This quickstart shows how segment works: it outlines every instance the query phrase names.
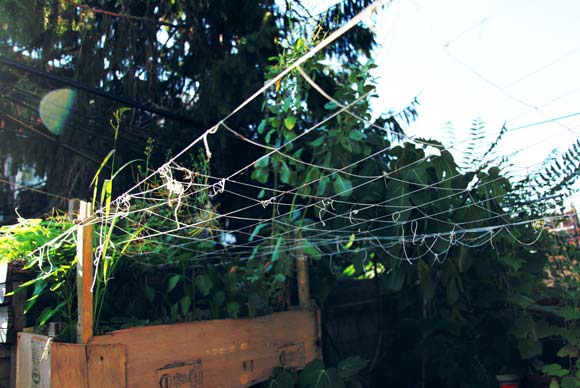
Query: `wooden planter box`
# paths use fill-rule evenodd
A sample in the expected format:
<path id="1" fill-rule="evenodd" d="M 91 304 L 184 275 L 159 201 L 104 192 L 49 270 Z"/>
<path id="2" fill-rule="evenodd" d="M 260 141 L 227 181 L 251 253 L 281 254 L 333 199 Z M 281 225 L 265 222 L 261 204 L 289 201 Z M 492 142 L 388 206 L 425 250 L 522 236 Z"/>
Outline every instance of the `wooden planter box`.
<path id="1" fill-rule="evenodd" d="M 245 387 L 268 379 L 272 374 L 273 368 L 279 366 L 302 368 L 311 360 L 321 357 L 320 344 L 319 312 L 315 309 L 299 309 L 256 318 L 218 320 L 131 328 L 91 337 L 87 344 L 73 344 L 53 342 L 49 337 L 28 333 L 18 333 L 17 377 L 16 388 L 54 388 L 63 387 L 86 388 L 216 388 Z"/>
<path id="2" fill-rule="evenodd" d="M 267 380 L 275 367 L 301 368 L 315 358 L 321 358 L 320 312 L 310 304 L 310 296 L 307 258 L 300 253 L 297 258 L 297 283 L 300 309 L 278 313 L 256 318 L 216 320 L 131 328 L 93 337 L 93 296 L 91 289 L 93 278 L 93 228 L 90 222 L 83 224 L 93 214 L 90 203 L 80 202 L 77 242 L 77 301 L 78 305 L 77 344 L 53 342 L 50 337 L 27 333 L 18 333 L 16 376 L 16 388 L 222 388 L 245 387 Z"/>

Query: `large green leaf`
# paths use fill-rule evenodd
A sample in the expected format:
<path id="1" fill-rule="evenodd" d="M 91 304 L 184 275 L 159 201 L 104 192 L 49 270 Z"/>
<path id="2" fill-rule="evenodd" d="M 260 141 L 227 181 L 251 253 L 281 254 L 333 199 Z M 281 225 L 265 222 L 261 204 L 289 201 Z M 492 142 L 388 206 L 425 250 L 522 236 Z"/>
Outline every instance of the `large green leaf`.
<path id="1" fill-rule="evenodd" d="M 177 285 L 181 279 L 181 275 L 177 274 L 171 276 L 168 281 L 167 284 L 167 288 L 166 292 L 168 293 L 172 291 Z"/>
<path id="2" fill-rule="evenodd" d="M 354 141 L 359 141 L 363 139 L 364 137 L 363 133 L 359 130 L 353 129 L 349 134 L 349 139 L 356 140 Z"/>
<path id="3" fill-rule="evenodd" d="M 260 183 L 267 183 L 269 178 L 269 170 L 266 166 L 266 168 L 258 168 L 258 167 L 252 172 L 251 176 L 253 180 L 254 179 Z"/>
<path id="4" fill-rule="evenodd" d="M 213 283 L 210 277 L 204 274 L 202 274 L 195 277 L 195 284 L 203 296 L 207 296 L 210 292 L 211 289 L 213 285 Z"/>
<path id="5" fill-rule="evenodd" d="M 409 200 L 408 189 L 406 184 L 401 182 L 391 180 L 388 184 L 388 192 L 389 198 L 386 204 L 390 206 L 395 206 L 395 212 L 396 212 L 393 216 L 397 221 L 402 222 L 407 221 L 412 213 L 407 209 L 412 205 Z"/>
<path id="6" fill-rule="evenodd" d="M 435 170 L 438 181 L 443 181 L 439 184 L 444 187 L 450 187 L 452 182 L 451 178 L 458 174 L 457 166 L 453 158 L 452 154 L 448 151 L 442 150 L 439 156 L 433 156 L 431 159 L 431 164 Z"/>
<path id="7" fill-rule="evenodd" d="M 318 147 L 324 144 L 326 137 L 327 136 L 323 135 L 314 140 L 315 141 L 310 142 L 310 145 L 313 147 Z"/>
<path id="8" fill-rule="evenodd" d="M 426 162 L 422 162 L 412 169 L 412 173 L 407 176 L 407 179 L 411 182 L 415 183 L 415 185 L 409 185 L 412 189 L 410 196 L 411 202 L 416 206 L 429 205 L 435 198 L 432 197 L 435 192 L 434 188 L 430 186 L 430 175 L 428 171 L 428 165 Z"/>
<path id="9" fill-rule="evenodd" d="M 271 261 L 274 262 L 278 260 L 280 255 L 280 250 L 283 239 L 282 237 L 278 237 L 276 244 L 275 244 L 273 252 L 272 251 Z"/>
<path id="10" fill-rule="evenodd" d="M 155 289 L 150 286 L 147 283 L 144 288 L 144 290 L 145 296 L 149 303 L 153 303 L 156 294 Z"/>
<path id="11" fill-rule="evenodd" d="M 577 347 L 570 344 L 567 344 L 564 346 L 558 351 L 557 356 L 561 358 L 565 358 L 569 357 L 576 358 L 578 357 L 578 349 Z"/>
<path id="12" fill-rule="evenodd" d="M 350 357 L 341 361 L 337 366 L 338 372 L 339 377 L 345 380 L 350 378 L 356 375 L 364 369 L 368 364 L 368 360 L 363 359 L 358 356 L 353 356 L 355 357 Z"/>
<path id="13" fill-rule="evenodd" d="M 262 229 L 270 225 L 269 223 L 263 223 L 258 225 L 257 225 L 252 232 L 249 238 L 249 241 L 253 241 L 258 234 L 259 234 Z"/>
<path id="14" fill-rule="evenodd" d="M 265 128 L 267 123 L 266 120 L 262 120 L 259 125 L 257 129 L 257 130 L 259 134 L 263 134 Z"/>
<path id="15" fill-rule="evenodd" d="M 39 297 L 43 292 L 47 286 L 48 284 L 46 280 L 43 279 L 36 282 L 32 296 L 28 299 L 23 312 L 27 313 L 36 303 Z"/>
<path id="16" fill-rule="evenodd" d="M 542 344 L 538 341 L 531 339 L 527 338 L 523 338 L 518 341 L 518 350 L 520 351 L 520 355 L 525 359 L 529 359 L 538 356 L 542 353 Z"/>
<path id="17" fill-rule="evenodd" d="M 579 320 L 580 318 L 580 311 L 578 311 L 575 307 L 571 306 L 564 306 L 566 307 L 562 308 L 560 316 L 565 320 L 570 321 Z"/>
<path id="18" fill-rule="evenodd" d="M 180 304 L 176 303 L 172 305 L 170 309 L 170 315 L 173 320 L 176 320 L 179 312 L 179 305 Z"/>
<path id="19" fill-rule="evenodd" d="M 321 196 L 325 194 L 327 185 L 328 185 L 329 179 L 328 177 L 321 178 L 318 184 L 317 191 L 316 190 L 317 195 Z"/>
<path id="20" fill-rule="evenodd" d="M 293 388 L 295 387 L 294 383 L 294 379 L 292 375 L 288 371 L 284 370 L 276 376 L 261 386 L 267 388 Z"/>
<path id="21" fill-rule="evenodd" d="M 331 101 L 332 102 L 327 102 L 324 106 L 325 109 L 329 110 L 333 110 L 337 108 L 339 106 L 336 103 Z"/>
<path id="22" fill-rule="evenodd" d="M 291 175 L 291 171 L 289 167 L 285 161 L 281 161 L 280 172 L 280 180 L 284 183 L 288 184 L 290 181 Z"/>
<path id="23" fill-rule="evenodd" d="M 66 302 L 67 301 L 62 301 L 56 306 L 54 308 L 50 307 L 45 308 L 41 313 L 37 321 L 38 322 L 38 326 L 43 326 L 58 312 L 65 306 Z"/>
<path id="24" fill-rule="evenodd" d="M 309 241 L 309 240 L 305 238 L 301 240 L 301 245 L 303 253 L 309 257 L 313 259 L 318 260 L 321 258 L 321 253 L 316 246 Z"/>
<path id="25" fill-rule="evenodd" d="M 384 277 L 386 284 L 387 289 L 393 292 L 397 292 L 401 290 L 404 284 L 406 277 L 406 273 L 400 268 L 393 268 L 391 272 Z"/>
<path id="26" fill-rule="evenodd" d="M 571 326 L 561 331 L 560 335 L 564 337 L 569 344 L 576 346 L 580 346 L 580 327 L 575 326 Z"/>
<path id="27" fill-rule="evenodd" d="M 180 306 L 182 315 L 184 316 L 189 312 L 192 302 L 191 297 L 186 295 L 180 299 Z"/>
<path id="28" fill-rule="evenodd" d="M 564 388 L 576 388 L 580 387 L 580 381 L 577 377 L 571 376 L 566 376 L 562 379 L 561 383 L 561 387 Z"/>
<path id="29" fill-rule="evenodd" d="M 542 368 L 542 372 L 550 376 L 558 377 L 562 377 L 568 375 L 569 371 L 566 369 L 562 368 L 562 366 L 554 363 L 555 364 L 548 364 L 543 366 Z"/>
<path id="30" fill-rule="evenodd" d="M 226 308 L 227 312 L 229 317 L 233 318 L 237 318 L 239 314 L 240 310 L 240 304 L 234 301 L 231 301 L 227 303 Z"/>
<path id="31" fill-rule="evenodd" d="M 295 127 L 296 123 L 296 117 L 291 115 L 289 116 L 287 116 L 284 120 L 284 124 L 286 128 L 286 129 L 291 130 Z"/>
<path id="32" fill-rule="evenodd" d="M 344 382 L 340 378 L 336 368 L 332 368 L 326 369 L 322 361 L 320 360 L 315 360 L 307 364 L 299 376 L 298 382 L 299 388 L 345 388 Z"/>
<path id="33" fill-rule="evenodd" d="M 541 354 L 542 350 L 541 343 L 535 340 L 525 338 L 518 341 L 518 349 L 523 359 L 530 359 Z"/>
<path id="34" fill-rule="evenodd" d="M 335 193 L 340 196 L 347 197 L 345 196 L 350 196 L 352 193 L 352 183 L 350 180 L 343 178 L 338 174 L 337 174 L 334 181 L 333 185 Z"/>
<path id="35" fill-rule="evenodd" d="M 226 297 L 225 293 L 222 291 L 217 291 L 213 296 L 212 300 L 213 304 L 213 308 L 217 310 L 218 309 L 224 304 Z"/>

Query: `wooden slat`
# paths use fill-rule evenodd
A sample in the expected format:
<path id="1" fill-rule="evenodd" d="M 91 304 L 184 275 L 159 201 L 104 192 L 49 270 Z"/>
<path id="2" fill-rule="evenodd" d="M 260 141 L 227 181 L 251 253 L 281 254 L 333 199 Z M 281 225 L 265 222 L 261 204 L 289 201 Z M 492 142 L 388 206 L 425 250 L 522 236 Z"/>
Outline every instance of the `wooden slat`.
<path id="1" fill-rule="evenodd" d="M 17 388 L 50 388 L 50 367 L 51 361 L 50 346 L 47 346 L 51 337 L 42 336 L 30 333 L 18 333 L 17 352 L 16 385 Z"/>
<path id="2" fill-rule="evenodd" d="M 10 345 L 0 345 L 0 349 L 3 357 L 0 357 L 0 387 L 9 387 L 11 369 L 10 348 L 9 350 Z"/>
<path id="3" fill-rule="evenodd" d="M 9 388 L 16 388 L 16 380 L 17 372 L 16 374 L 17 356 L 17 345 L 16 343 L 14 344 L 10 344 L 10 371 L 9 384 Z"/>
<path id="4" fill-rule="evenodd" d="M 86 345 L 81 344 L 53 343 L 51 345 L 51 362 L 50 367 L 51 373 L 50 375 L 51 387 L 70 387 L 87 388 L 87 368 Z"/>
<path id="5" fill-rule="evenodd" d="M 90 344 L 87 348 L 88 388 L 126 388 L 126 346 L 119 344 L 108 344 L 104 345 Z"/>
<path id="6" fill-rule="evenodd" d="M 117 331 L 101 336 L 95 336 L 90 339 L 89 346 L 108 344 L 125 344 L 127 351 L 126 367 L 128 388 L 168 387 L 179 388 L 220 388 L 245 387 L 266 380 L 271 376 L 273 368 L 277 366 L 302 367 L 314 358 L 320 357 L 318 315 L 317 311 L 305 310 L 294 310 L 251 319 L 231 319 L 134 328 Z"/>
<path id="7" fill-rule="evenodd" d="M 78 226 L 77 257 L 77 292 L 78 310 L 77 333 L 77 343 L 87 343 L 93 332 L 93 296 L 91 289 L 93 278 L 93 226 L 90 224 Z M 85 221 L 92 216 L 92 204 L 83 201 L 80 203 L 79 218 L 80 222 Z"/>
<path id="8" fill-rule="evenodd" d="M 26 304 L 27 298 L 27 291 L 21 291 L 14 294 L 11 298 L 11 315 L 12 322 L 9 322 L 8 339 L 9 341 L 14 342 L 16 338 L 16 334 L 24 329 L 27 325 L 27 316 L 24 312 Z M 21 282 L 11 282 L 11 290 L 16 290 L 20 286 Z"/>

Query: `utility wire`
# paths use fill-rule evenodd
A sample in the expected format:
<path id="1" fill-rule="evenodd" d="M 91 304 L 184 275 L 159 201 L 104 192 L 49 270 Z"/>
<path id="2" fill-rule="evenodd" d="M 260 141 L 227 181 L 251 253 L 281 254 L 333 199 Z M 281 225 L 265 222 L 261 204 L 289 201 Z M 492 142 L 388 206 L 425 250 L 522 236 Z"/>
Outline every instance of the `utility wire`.
<path id="1" fill-rule="evenodd" d="M 105 15 L 113 17 L 122 18 L 130 20 L 134 20 L 157 24 L 169 27 L 176 28 L 182 28 L 187 26 L 184 24 L 175 24 L 161 20 L 157 20 L 153 18 L 136 16 L 125 13 L 120 13 L 112 11 L 89 6 L 85 4 L 79 4 L 72 0 L 65 0 L 70 4 L 75 7 L 80 9 L 92 12 L 92 13 Z"/>
<path id="2" fill-rule="evenodd" d="M 4 114 L 3 116 L 17 124 L 36 133 L 40 135 L 44 138 L 49 140 L 55 142 L 61 146 L 99 165 L 102 162 L 88 154 L 73 147 L 65 143 L 61 143 L 54 137 L 47 134 L 42 131 L 31 126 L 8 114 Z"/>
<path id="3" fill-rule="evenodd" d="M 124 97 L 116 96 L 112 94 L 73 80 L 35 68 L 31 66 L 20 63 L 2 56 L 0 56 L 0 64 L 15 68 L 22 71 L 39 76 L 76 89 L 123 104 L 124 105 L 133 107 L 139 110 L 152 113 L 183 123 L 199 126 L 199 123 L 191 118 L 168 111 L 164 109 L 148 106 L 131 99 Z"/>
<path id="4" fill-rule="evenodd" d="M 30 191 L 48 196 L 58 199 L 63 200 L 68 202 L 69 198 L 56 194 L 37 189 L 32 187 L 20 184 L 15 182 L 11 182 L 0 178 L 0 183 L 23 189 L 26 191 Z"/>

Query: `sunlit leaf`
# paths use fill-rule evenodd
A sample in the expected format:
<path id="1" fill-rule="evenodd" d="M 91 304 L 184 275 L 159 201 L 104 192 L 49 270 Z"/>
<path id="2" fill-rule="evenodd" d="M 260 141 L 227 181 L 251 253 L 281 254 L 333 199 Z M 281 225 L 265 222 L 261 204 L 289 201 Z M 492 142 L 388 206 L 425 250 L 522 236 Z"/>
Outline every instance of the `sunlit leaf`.
<path id="1" fill-rule="evenodd" d="M 294 116 L 287 116 L 284 120 L 284 124 L 286 128 L 286 129 L 291 130 L 295 127 L 296 123 L 296 117 Z"/>
<path id="2" fill-rule="evenodd" d="M 338 174 L 336 176 L 333 184 L 334 190 L 337 195 L 345 197 L 346 196 L 350 196 L 352 193 L 352 184 L 350 180 L 343 178 Z"/>

